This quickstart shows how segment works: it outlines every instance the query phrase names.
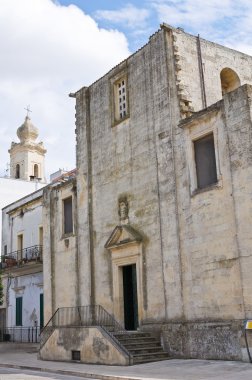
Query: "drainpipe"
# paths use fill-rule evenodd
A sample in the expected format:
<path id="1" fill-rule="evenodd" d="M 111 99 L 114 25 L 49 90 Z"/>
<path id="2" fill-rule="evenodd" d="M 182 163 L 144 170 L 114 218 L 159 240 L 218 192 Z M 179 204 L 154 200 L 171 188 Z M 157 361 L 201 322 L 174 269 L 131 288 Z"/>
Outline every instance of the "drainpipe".
<path id="1" fill-rule="evenodd" d="M 207 107 L 206 94 L 205 84 L 204 75 L 203 65 L 202 58 L 201 47 L 200 36 L 198 33 L 197 40 L 197 46 L 198 58 L 198 62 L 200 78 L 201 91 L 202 99 L 202 105 L 203 109 Z"/>

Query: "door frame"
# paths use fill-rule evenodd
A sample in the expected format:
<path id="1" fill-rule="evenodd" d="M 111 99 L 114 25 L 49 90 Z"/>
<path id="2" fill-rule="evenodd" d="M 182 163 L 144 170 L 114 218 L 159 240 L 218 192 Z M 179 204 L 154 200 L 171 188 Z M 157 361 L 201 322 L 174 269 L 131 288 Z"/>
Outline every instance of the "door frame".
<path id="1" fill-rule="evenodd" d="M 127 265 L 131 265 L 136 264 L 137 293 L 138 307 L 138 318 L 139 326 L 141 325 L 141 321 L 144 319 L 143 298 L 143 280 L 142 249 L 142 244 L 138 242 L 134 243 L 124 244 L 123 246 L 110 248 L 111 250 L 112 265 L 113 285 L 113 301 L 114 315 L 117 320 L 124 326 L 124 309 L 123 286 L 123 274 L 122 267 Z"/>

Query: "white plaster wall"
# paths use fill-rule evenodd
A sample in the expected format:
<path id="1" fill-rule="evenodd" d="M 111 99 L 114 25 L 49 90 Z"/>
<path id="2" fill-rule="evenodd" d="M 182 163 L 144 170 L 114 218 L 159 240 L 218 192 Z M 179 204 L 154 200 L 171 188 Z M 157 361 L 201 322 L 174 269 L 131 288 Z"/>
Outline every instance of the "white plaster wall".
<path id="1" fill-rule="evenodd" d="M 19 202 L 20 208 L 15 211 L 11 212 L 12 209 L 16 207 L 18 203 L 8 207 L 3 210 L 2 243 L 2 252 L 5 244 L 7 247 L 7 252 L 9 253 L 17 250 L 17 234 L 23 234 L 23 249 L 35 245 L 39 245 L 39 227 L 42 226 L 42 198 L 39 199 L 34 201 L 29 204 L 25 204 L 25 200 L 23 201 L 24 205 L 22 207 L 22 202 Z M 21 208 L 23 211 L 23 216 L 20 216 Z M 30 199 L 29 196 L 25 199 Z"/>
<path id="2" fill-rule="evenodd" d="M 40 273 L 36 273 L 17 277 L 11 279 L 11 284 L 9 290 L 9 304 L 7 308 L 7 327 L 16 326 L 16 297 L 23 297 L 22 306 L 22 326 L 26 327 L 35 326 L 35 321 L 37 321 L 37 326 L 40 326 L 40 296 L 43 292 L 43 272 L 38 272 Z"/>
<path id="3" fill-rule="evenodd" d="M 38 183 L 27 181 L 13 179 L 7 178 L 0 178 L 0 209 L 1 209 L 12 203 L 17 200 L 45 186 L 45 184 Z M 2 218 L 0 218 L 0 234 L 2 230 Z"/>

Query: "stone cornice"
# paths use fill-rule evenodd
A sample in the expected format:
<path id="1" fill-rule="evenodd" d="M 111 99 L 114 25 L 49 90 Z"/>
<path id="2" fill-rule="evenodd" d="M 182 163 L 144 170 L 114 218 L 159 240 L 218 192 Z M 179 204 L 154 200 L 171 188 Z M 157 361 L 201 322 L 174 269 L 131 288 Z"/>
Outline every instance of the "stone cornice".
<path id="1" fill-rule="evenodd" d="M 36 144 L 18 143 L 12 142 L 11 148 L 7 151 L 11 154 L 19 152 L 27 151 L 36 152 L 42 155 L 43 155 L 48 151 L 44 148 L 43 143 Z"/>

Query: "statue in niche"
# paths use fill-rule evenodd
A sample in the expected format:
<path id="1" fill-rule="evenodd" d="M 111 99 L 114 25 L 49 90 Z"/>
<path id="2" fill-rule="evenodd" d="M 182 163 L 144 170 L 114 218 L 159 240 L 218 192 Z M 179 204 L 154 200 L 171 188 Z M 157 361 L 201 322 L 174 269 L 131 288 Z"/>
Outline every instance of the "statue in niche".
<path id="1" fill-rule="evenodd" d="M 120 221 L 124 221 L 128 220 L 128 203 L 126 198 L 121 198 L 123 199 L 119 199 L 119 205 L 118 212 L 120 220 Z"/>

